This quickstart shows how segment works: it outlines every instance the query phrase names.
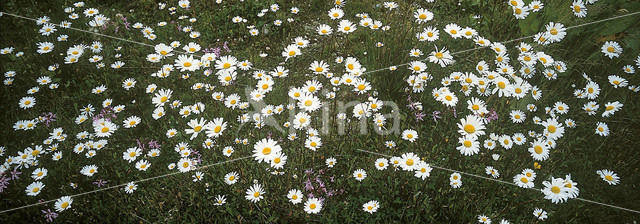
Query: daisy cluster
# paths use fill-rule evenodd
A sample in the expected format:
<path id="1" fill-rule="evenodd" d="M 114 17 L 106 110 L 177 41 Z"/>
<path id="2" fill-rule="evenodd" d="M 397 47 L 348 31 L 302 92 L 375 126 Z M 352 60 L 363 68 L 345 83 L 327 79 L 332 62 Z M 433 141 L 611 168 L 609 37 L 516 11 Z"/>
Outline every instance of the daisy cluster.
<path id="1" fill-rule="evenodd" d="M 46 187 L 54 173 L 43 164 L 54 164 L 66 157 L 78 162 L 69 171 L 101 184 L 111 169 L 97 161 L 95 157 L 115 155 L 133 172 L 144 174 L 157 170 L 180 173 L 191 173 L 192 182 L 206 182 L 208 174 L 200 170 L 209 162 L 203 154 L 213 154 L 230 161 L 244 155 L 270 175 L 279 176 L 297 169 L 299 154 L 320 155 L 329 171 L 339 163 L 332 153 L 331 141 L 322 134 L 327 119 L 342 124 L 369 124 L 379 131 L 393 129 L 387 112 L 399 113 L 378 95 L 373 72 L 379 71 L 402 78 L 400 83 L 409 95 L 409 108 L 421 121 L 425 107 L 420 100 L 413 102 L 411 96 L 425 96 L 436 103 L 430 107 L 454 111 L 455 121 L 447 125 L 455 129 L 444 141 L 457 137 L 450 149 L 452 157 L 479 157 L 489 151 L 493 161 L 483 166 L 488 180 L 504 178 L 521 188 L 541 189 L 545 199 L 555 204 L 579 197 L 578 183 L 568 173 L 562 178 L 540 175 L 541 163 L 548 161 L 571 130 L 580 126 L 588 128 L 592 134 L 605 137 L 612 134 L 606 122 L 624 107 L 623 102 L 600 95 L 604 88 L 640 90 L 628 80 L 615 74 L 608 75 L 609 84 L 600 83 L 585 73 L 573 86 L 573 98 L 543 104 L 543 82 L 559 82 L 569 69 L 565 62 L 545 52 L 545 48 L 562 43 L 570 28 L 560 22 L 545 23 L 542 31 L 512 47 L 486 38 L 475 29 L 455 23 L 439 24 L 437 14 L 426 7 L 412 8 L 407 20 L 413 27 L 410 37 L 420 44 L 408 50 L 409 63 L 369 71 L 370 57 L 335 52 L 329 55 L 316 55 L 319 47 L 337 39 L 347 39 L 359 33 L 383 33 L 395 28 L 387 18 L 346 10 L 347 0 L 333 0 L 321 19 L 275 48 L 279 55 L 269 56 L 261 51 L 258 55 L 231 54 L 225 42 L 226 51 L 206 49 L 211 46 L 203 40 L 198 20 L 191 11 L 196 6 L 188 0 L 157 3 L 157 10 L 176 20 L 146 24 L 127 21 L 126 16 L 76 2 L 64 9 L 65 17 L 56 22 L 46 15 L 36 19 L 39 36 L 30 53 L 18 52 L 11 46 L 0 49 L 0 54 L 18 58 L 25 55 L 57 61 L 36 77 L 21 78 L 27 71 L 4 70 L 4 85 L 13 89 L 17 78 L 22 84 L 34 86 L 21 93 L 15 109 L 25 113 L 49 111 L 41 105 L 65 83 L 58 74 L 66 69 L 88 68 L 108 74 L 118 74 L 132 64 L 148 66 L 153 70 L 142 70 L 134 77 L 121 77 L 117 83 L 100 82 L 90 89 L 79 90 L 90 96 L 72 110 L 73 116 L 57 119 L 70 121 L 74 126 L 69 128 L 47 115 L 12 120 L 14 131 L 31 134 L 47 132 L 46 136 L 21 150 L 0 148 L 0 156 L 4 161 L 0 168 L 0 176 L 27 172 L 32 174 L 25 191 L 26 196 L 35 197 L 45 190 L 55 193 L 57 187 Z M 421 181 L 427 181 L 439 161 L 429 158 L 428 152 L 420 150 L 421 144 L 428 142 L 429 130 L 413 126 L 396 132 L 401 136 L 381 136 L 388 150 L 407 150 L 397 156 L 376 158 L 372 165 L 376 168 L 350 167 L 351 174 L 327 177 L 319 174 L 305 181 L 303 186 L 290 188 L 285 194 L 258 180 L 249 181 L 241 170 L 234 170 L 214 179 L 222 179 L 227 186 L 243 185 L 244 202 L 255 203 L 278 197 L 287 200 L 306 214 L 320 214 L 342 190 L 326 190 L 338 178 L 348 178 L 354 185 L 375 181 L 372 174 L 388 169 L 407 172 Z M 279 4 L 272 4 L 254 16 L 269 21 L 268 26 L 253 20 L 252 15 L 236 15 L 228 21 L 247 33 L 246 38 L 258 38 L 270 29 L 281 29 L 284 23 L 277 15 L 284 15 L 292 25 L 301 9 L 296 7 L 281 11 Z M 146 47 L 136 48 L 142 55 L 129 54 L 129 49 L 101 40 L 84 41 L 70 36 L 72 27 L 100 33 L 117 32 L 119 23 Z M 525 151 L 535 163 L 532 168 L 519 168 L 503 177 L 496 166 L 502 155 L 515 154 L 517 150 Z M 490 58 L 477 61 L 453 59 L 461 52 L 450 52 L 447 41 L 467 42 L 489 52 Z M 546 5 L 541 1 L 508 0 L 507 4 L 517 19 L 524 19 L 532 12 L 541 12 Z M 616 41 L 605 41 L 597 55 L 607 60 L 619 59 L 623 52 L 622 44 Z M 147 132 L 151 127 L 162 134 L 147 144 L 128 141 L 139 132 Z M 385 207 L 386 202 L 367 197 L 362 205 L 362 213 L 372 214 Z M 595 4 L 597 0 L 589 1 L 576 0 L 570 5 L 572 14 L 581 18 L 587 16 L 586 4 Z M 600 169 L 594 173 L 611 186 L 620 184 L 620 176 L 608 169 Z M 325 116 L 325 110 L 335 106 L 339 99 L 351 100 L 352 109 Z M 56 211 L 61 212 L 71 208 L 73 196 L 62 196 L 53 204 Z M 495 112 L 496 102 L 525 102 L 526 107 Z M 454 189 L 463 188 L 462 172 L 449 172 L 449 186 Z M 494 126 L 498 121 L 532 128 L 506 132 Z M 128 180 L 120 190 L 132 195 L 141 187 L 138 181 Z M 621 72 L 632 75 L 640 65 L 639 55 L 635 62 L 624 66 Z M 388 1 L 377 6 L 388 12 L 399 9 L 400 3 Z M 227 204 L 227 194 L 217 194 L 212 201 L 217 207 Z M 577 111 L 599 120 L 577 124 Z M 549 213 L 536 207 L 532 213 L 538 220 L 545 220 Z M 491 217 L 478 215 L 478 222 L 491 223 Z M 265 66 L 257 62 L 266 57 L 275 62 Z M 425 43 L 440 44 L 423 53 Z M 470 62 L 468 71 L 454 66 Z M 177 88 L 177 82 L 188 83 L 190 88 Z M 286 130 L 282 137 L 270 131 Z M 437 123 L 440 115 L 434 111 L 433 120 Z M 384 48 L 384 42 L 377 42 L 375 47 Z M 133 100 L 113 96 L 130 95 Z M 238 130 L 246 126 L 252 130 L 243 132 Z M 8 186 L 3 181 L 0 192 Z M 75 189 L 77 184 L 72 182 L 68 185 Z M 451 69 L 446 74 L 438 69 Z"/>

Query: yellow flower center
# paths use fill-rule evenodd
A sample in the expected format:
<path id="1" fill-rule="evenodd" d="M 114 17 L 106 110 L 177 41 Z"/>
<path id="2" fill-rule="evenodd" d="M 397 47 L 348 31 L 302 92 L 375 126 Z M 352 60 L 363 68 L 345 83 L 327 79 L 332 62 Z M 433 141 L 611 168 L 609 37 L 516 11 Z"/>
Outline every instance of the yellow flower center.
<path id="1" fill-rule="evenodd" d="M 464 131 L 470 134 L 474 133 L 475 132 L 475 128 L 474 126 L 470 124 L 466 124 L 464 127 Z"/>
<path id="2" fill-rule="evenodd" d="M 262 153 L 265 155 L 269 155 L 271 152 L 271 148 L 267 147 L 265 147 L 264 149 L 263 147 Z"/>
<path id="3" fill-rule="evenodd" d="M 537 145 L 535 146 L 534 147 L 534 151 L 538 154 L 542 154 L 543 150 L 543 148 L 541 146 Z"/>
<path id="4" fill-rule="evenodd" d="M 547 130 L 551 133 L 555 133 L 557 128 L 557 127 L 553 125 L 549 125 L 547 128 Z"/>
<path id="5" fill-rule="evenodd" d="M 450 95 L 446 95 L 448 96 L 445 96 L 445 98 L 447 101 L 451 101 L 453 99 Z"/>
<path id="6" fill-rule="evenodd" d="M 411 166 L 415 163 L 414 162 L 413 159 L 407 159 L 406 161 L 406 165 Z"/>
<path id="7" fill-rule="evenodd" d="M 556 186 L 552 186 L 554 187 L 551 187 L 551 192 L 556 193 L 554 194 L 559 194 L 561 190 L 560 187 Z"/>

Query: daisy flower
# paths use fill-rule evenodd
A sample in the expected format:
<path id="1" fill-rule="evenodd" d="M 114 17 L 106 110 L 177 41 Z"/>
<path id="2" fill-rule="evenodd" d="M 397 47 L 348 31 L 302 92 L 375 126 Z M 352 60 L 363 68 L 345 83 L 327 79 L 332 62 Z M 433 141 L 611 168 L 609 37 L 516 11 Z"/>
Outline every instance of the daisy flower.
<path id="1" fill-rule="evenodd" d="M 219 206 L 224 205 L 226 202 L 226 197 L 223 195 L 217 195 L 214 200 L 215 201 L 214 205 Z"/>
<path id="2" fill-rule="evenodd" d="M 88 177 L 90 177 L 94 175 L 94 174 L 98 172 L 98 167 L 95 165 L 86 165 L 81 169 L 80 173 Z"/>
<path id="3" fill-rule="evenodd" d="M 416 165 L 415 172 L 414 176 L 423 180 L 430 176 L 430 173 L 432 170 L 431 166 L 427 163 L 421 161 L 417 164 L 419 165 Z"/>
<path id="4" fill-rule="evenodd" d="M 481 223 L 485 224 L 489 224 L 491 223 L 491 219 L 485 215 L 478 215 L 478 222 Z"/>
<path id="5" fill-rule="evenodd" d="M 601 136 L 605 136 L 605 137 L 609 135 L 609 129 L 607 124 L 602 122 L 597 122 L 596 124 L 595 133 Z"/>
<path id="6" fill-rule="evenodd" d="M 271 161 L 270 166 L 275 169 L 282 169 L 286 163 L 288 157 L 283 153 L 281 152 L 277 152 L 279 153 L 276 153 Z"/>
<path id="7" fill-rule="evenodd" d="M 608 77 L 609 81 L 614 87 L 615 88 L 621 87 L 625 87 L 628 85 L 628 81 L 625 79 L 616 75 L 611 75 L 609 76 Z"/>
<path id="8" fill-rule="evenodd" d="M 190 56 L 184 55 L 180 55 L 175 59 L 174 66 L 182 72 L 187 71 L 193 72 L 194 71 L 198 70 L 200 66 L 200 62 L 192 57 L 194 56 L 192 55 L 188 55 Z"/>
<path id="9" fill-rule="evenodd" d="M 533 188 L 534 186 L 533 178 L 528 177 L 524 174 L 519 174 L 515 176 L 514 175 L 513 182 L 520 187 L 525 188 Z"/>
<path id="10" fill-rule="evenodd" d="M 270 139 L 266 138 L 255 143 L 254 148 L 253 155 L 254 159 L 258 161 L 259 162 L 268 162 L 270 163 L 276 153 L 282 152 L 282 148 L 277 144 L 277 142 L 269 138 Z"/>
<path id="11" fill-rule="evenodd" d="M 304 211 L 308 213 L 309 214 L 315 214 L 319 213 L 322 208 L 322 201 L 318 200 L 320 199 L 313 198 L 309 198 L 305 203 L 304 208 L 305 206 Z"/>
<path id="12" fill-rule="evenodd" d="M 602 117 L 608 117 L 612 115 L 616 112 L 620 110 L 622 108 L 623 104 L 617 101 L 613 102 L 609 102 L 605 104 L 605 110 L 602 114 Z"/>
<path id="13" fill-rule="evenodd" d="M 603 54 L 611 59 L 615 57 L 619 57 L 623 50 L 619 43 L 614 41 L 606 41 L 601 48 L 601 51 Z"/>
<path id="14" fill-rule="evenodd" d="M 344 15 L 344 13 L 342 9 L 338 8 L 333 8 L 328 11 L 328 15 L 332 20 L 341 19 Z"/>
<path id="15" fill-rule="evenodd" d="M 447 25 L 446 25 L 444 29 L 452 38 L 456 39 L 462 37 L 461 27 L 459 25 L 452 23 Z"/>
<path id="16" fill-rule="evenodd" d="M 129 182 L 129 184 L 128 182 L 124 188 L 124 191 L 129 194 L 131 194 L 136 190 L 138 185 L 133 182 Z"/>
<path id="17" fill-rule="evenodd" d="M 467 115 L 465 118 L 461 119 L 459 124 L 458 125 L 459 130 L 458 131 L 460 134 L 465 135 L 476 137 L 484 135 L 485 133 L 484 131 L 485 127 L 482 123 L 479 117 L 475 115 Z"/>
<path id="18" fill-rule="evenodd" d="M 110 121 L 108 121 L 104 119 L 100 119 L 93 123 L 93 124 L 95 135 L 98 137 L 108 137 L 114 133 L 118 128 L 115 124 Z"/>
<path id="19" fill-rule="evenodd" d="M 313 151 L 315 151 L 322 146 L 322 143 L 320 138 L 316 136 L 311 136 L 305 140 L 305 147 L 312 150 Z"/>
<path id="20" fill-rule="evenodd" d="M 425 9 L 420 8 L 414 13 L 415 21 L 420 24 L 425 23 L 433 19 L 434 17 L 433 13 Z"/>
<path id="21" fill-rule="evenodd" d="M 513 123 L 521 123 L 525 121 L 526 117 L 526 116 L 523 111 L 517 110 L 513 110 L 512 112 L 511 110 L 510 116 Z"/>
<path id="22" fill-rule="evenodd" d="M 128 128 L 132 128 L 137 126 L 141 121 L 141 119 L 139 117 L 135 116 L 131 116 L 129 117 L 123 121 L 123 127 Z"/>
<path id="23" fill-rule="evenodd" d="M 476 155 L 479 151 L 480 143 L 477 141 L 477 137 L 469 135 L 459 137 L 459 142 L 461 145 L 456 148 L 462 154 L 466 156 Z"/>
<path id="24" fill-rule="evenodd" d="M 64 196 L 56 200 L 54 207 L 55 205 L 55 210 L 58 212 L 60 212 L 68 209 L 71 208 L 71 204 L 73 203 L 73 199 L 69 196 Z"/>
<path id="25" fill-rule="evenodd" d="M 285 59 L 285 61 L 286 61 L 291 58 L 295 57 L 301 54 L 301 52 L 298 46 L 299 45 L 291 44 L 286 47 L 282 53 L 282 55 Z"/>
<path id="26" fill-rule="evenodd" d="M 330 26 L 325 24 L 320 24 L 316 29 L 317 33 L 322 36 L 323 35 L 328 35 L 332 34 L 333 30 Z"/>
<path id="27" fill-rule="evenodd" d="M 34 97 L 28 96 L 20 99 L 19 103 L 19 107 L 22 109 L 26 109 L 34 107 L 36 103 L 36 99 Z"/>
<path id="28" fill-rule="evenodd" d="M 359 170 L 355 170 L 353 174 L 353 177 L 360 182 L 366 178 L 367 176 L 366 171 L 362 169 L 357 169 Z"/>
<path id="29" fill-rule="evenodd" d="M 492 176 L 494 178 L 498 178 L 500 176 L 499 171 L 492 166 L 487 166 L 485 169 L 486 174 Z"/>
<path id="30" fill-rule="evenodd" d="M 409 129 L 407 129 L 402 132 L 402 139 L 412 142 L 413 142 L 418 139 L 418 134 L 415 130 Z"/>
<path id="31" fill-rule="evenodd" d="M 39 194 L 45 186 L 42 182 L 37 181 L 30 184 L 26 187 L 25 191 L 28 196 L 35 196 Z"/>
<path id="32" fill-rule="evenodd" d="M 364 204 L 363 205 L 363 210 L 371 214 L 375 213 L 379 207 L 379 205 L 378 201 L 374 200 L 371 200 Z"/>
<path id="33" fill-rule="evenodd" d="M 54 48 L 54 47 L 53 43 L 49 42 L 41 42 L 37 44 L 39 46 L 37 46 L 38 48 L 37 53 L 42 54 L 48 53 L 52 51 Z"/>
<path id="34" fill-rule="evenodd" d="M 215 118 L 215 119 L 211 121 L 205 125 L 207 137 L 211 137 L 216 138 L 222 135 L 222 133 L 226 128 L 227 124 L 228 123 L 223 121 L 223 118 Z"/>
<path id="35" fill-rule="evenodd" d="M 428 57 L 430 62 L 439 64 L 441 67 L 445 67 L 450 64 L 454 62 L 453 57 L 446 48 L 446 47 L 439 50 L 438 50 L 436 46 L 436 50 L 430 53 L 430 56 Z"/>
<path id="36" fill-rule="evenodd" d="M 564 132 L 564 127 L 562 127 L 562 123 L 557 122 L 557 120 L 553 118 L 549 118 L 545 121 L 541 122 L 541 125 L 545 126 L 545 127 L 543 135 L 552 140 L 555 140 L 563 136 Z"/>
<path id="37" fill-rule="evenodd" d="M 263 199 L 264 197 L 265 192 L 261 185 L 259 184 L 255 184 L 248 189 L 247 189 L 245 198 L 250 201 L 254 203 L 255 203 Z"/>
<path id="38" fill-rule="evenodd" d="M 138 156 L 142 153 L 142 150 L 137 147 L 131 147 L 133 148 L 129 148 L 124 152 L 123 153 L 123 159 L 129 162 L 130 163 L 136 160 Z"/>
<path id="39" fill-rule="evenodd" d="M 620 180 L 620 179 L 616 173 L 610 170 L 604 169 L 602 170 L 597 170 L 596 173 L 606 182 L 610 185 L 615 185 L 619 184 Z"/>
<path id="40" fill-rule="evenodd" d="M 347 33 L 346 34 L 354 32 L 357 28 L 353 23 L 348 20 L 341 20 L 338 27 L 338 30 L 343 33 Z"/>
<path id="41" fill-rule="evenodd" d="M 179 171 L 183 173 L 185 173 L 193 169 L 193 165 L 191 159 L 184 157 L 177 162 L 176 166 L 177 166 Z"/>
<path id="42" fill-rule="evenodd" d="M 568 199 L 568 195 L 565 189 L 564 184 L 564 180 L 561 178 L 555 178 L 551 177 L 551 182 L 547 181 L 543 182 L 544 187 L 541 191 L 545 194 L 544 198 L 550 200 L 555 204 L 559 203 L 564 202 Z"/>
<path id="43" fill-rule="evenodd" d="M 539 138 L 532 142 L 531 141 L 531 146 L 528 150 L 531 154 L 531 156 L 535 159 L 533 160 L 542 161 L 548 159 L 549 155 L 549 151 L 548 147 L 545 143 L 545 140 Z"/>
<path id="44" fill-rule="evenodd" d="M 542 209 L 538 208 L 535 208 L 533 212 L 533 215 L 538 219 L 542 221 L 544 221 L 548 216 L 547 217 L 547 212 Z"/>
<path id="45" fill-rule="evenodd" d="M 328 65 L 328 64 L 323 61 L 316 61 L 312 62 L 309 68 L 310 70 L 314 72 L 314 74 L 324 74 L 327 72 L 329 72 Z"/>
<path id="46" fill-rule="evenodd" d="M 302 202 L 303 196 L 302 192 L 300 190 L 294 189 L 292 189 L 288 192 L 287 197 L 292 204 L 294 204 L 294 205 L 299 203 Z"/>
<path id="47" fill-rule="evenodd" d="M 337 161 L 335 158 L 331 157 L 329 159 L 328 157 L 325 161 L 325 164 L 330 168 L 334 167 L 336 165 Z"/>
<path id="48" fill-rule="evenodd" d="M 570 6 L 575 16 L 581 18 L 586 17 L 587 11 L 587 9 L 583 1 L 581 0 L 574 0 L 571 6 Z"/>
<path id="49" fill-rule="evenodd" d="M 143 159 L 141 160 L 137 162 L 136 161 L 135 167 L 140 171 L 145 171 L 149 168 L 151 164 L 146 160 Z"/>
<path id="50" fill-rule="evenodd" d="M 385 158 L 378 158 L 374 163 L 376 169 L 381 170 L 385 170 L 388 166 L 388 160 Z"/>
<path id="51" fill-rule="evenodd" d="M 184 130 L 186 134 L 191 134 L 190 140 L 192 140 L 198 136 L 198 134 L 206 128 L 207 122 L 204 118 L 200 118 L 200 120 L 196 119 L 194 119 L 190 120 L 187 124 L 190 128 Z"/>

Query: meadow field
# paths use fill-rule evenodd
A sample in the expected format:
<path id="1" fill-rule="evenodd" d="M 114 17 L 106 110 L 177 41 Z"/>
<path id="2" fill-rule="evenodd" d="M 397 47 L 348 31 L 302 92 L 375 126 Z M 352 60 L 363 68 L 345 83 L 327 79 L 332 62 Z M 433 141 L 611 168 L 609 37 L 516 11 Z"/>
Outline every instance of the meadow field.
<path id="1" fill-rule="evenodd" d="M 640 217 L 640 70 L 640 0 L 323 0 L 249 0 L 23 1 L 9 0 L 0 4 L 0 71 L 4 83 L 0 88 L 0 223 L 372 223 L 636 223 Z"/>

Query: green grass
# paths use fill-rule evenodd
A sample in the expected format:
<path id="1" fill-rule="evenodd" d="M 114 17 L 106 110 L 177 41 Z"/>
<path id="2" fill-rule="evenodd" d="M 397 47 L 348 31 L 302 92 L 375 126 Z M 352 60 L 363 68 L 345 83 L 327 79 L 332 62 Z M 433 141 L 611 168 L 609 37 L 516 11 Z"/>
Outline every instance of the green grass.
<path id="1" fill-rule="evenodd" d="M 412 144 L 395 135 L 375 135 L 369 125 L 369 134 L 361 135 L 354 120 L 345 135 L 338 135 L 337 125 L 333 122 L 327 135 L 321 135 L 323 146 L 316 152 L 305 149 L 303 140 L 281 142 L 288 159 L 283 176 L 269 175 L 268 166 L 249 159 L 203 169 L 205 180 L 193 183 L 190 172 L 141 183 L 133 194 L 127 194 L 120 188 L 75 197 L 71 209 L 60 213 L 57 222 L 157 223 L 225 222 L 279 222 L 384 223 L 404 221 L 431 223 L 477 223 L 477 215 L 486 214 L 496 223 L 503 218 L 515 223 L 536 223 L 533 208 L 542 208 L 549 213 L 548 223 L 631 223 L 638 220 L 639 214 L 576 200 L 554 205 L 539 192 L 463 175 L 463 187 L 453 190 L 448 184 L 450 172 L 434 169 L 428 179 L 423 181 L 406 172 L 374 169 L 373 162 L 379 157 L 354 150 L 363 149 L 394 156 L 413 151 L 430 164 L 484 176 L 484 166 L 493 166 L 501 172 L 500 180 L 509 181 L 524 168 L 533 168 L 533 160 L 524 145 L 507 150 L 498 147 L 492 151 L 482 148 L 480 154 L 466 158 L 457 151 L 457 122 L 466 112 L 466 97 L 459 93 L 459 84 L 449 87 L 459 98 L 458 117 L 431 96 L 431 89 L 441 87 L 440 80 L 455 71 L 470 72 L 479 60 L 493 61 L 494 54 L 488 48 L 455 55 L 456 63 L 446 68 L 430 63 L 428 71 L 434 78 L 423 93 L 410 95 L 423 104 L 425 114 L 442 110 L 442 118 L 436 123 L 429 116 L 419 122 L 407 108 L 406 77 L 410 74 L 404 66 L 393 72 L 386 70 L 365 75 L 380 99 L 398 103 L 402 119 L 400 129 L 416 129 L 421 137 Z M 4 159 L 33 144 L 41 144 L 53 128 L 62 127 L 69 138 L 59 145 L 64 154 L 62 161 L 54 162 L 46 154 L 39 163 L 50 171 L 43 181 L 47 187 L 36 197 L 25 196 L 24 188 L 32 182 L 29 168 L 0 195 L 2 210 L 99 189 L 92 183 L 97 179 L 107 180 L 110 186 L 169 173 L 165 166 L 179 159 L 173 148 L 179 142 L 188 142 L 202 153 L 203 165 L 229 160 L 220 153 L 223 146 L 234 145 L 233 159 L 251 155 L 254 143 L 270 134 L 276 139 L 288 136 L 268 127 L 256 129 L 250 125 L 240 126 L 235 118 L 242 113 L 211 99 L 210 92 L 190 90 L 194 82 L 210 83 L 226 94 L 239 93 L 245 101 L 244 88 L 256 86 L 249 73 L 240 72 L 237 83 L 229 87 L 220 86 L 215 76 L 206 77 L 199 73 L 184 81 L 177 72 L 164 80 L 149 76 L 156 70 L 138 67 L 157 67 L 143 59 L 153 48 L 63 29 L 48 37 L 41 36 L 34 22 L 3 15 L 0 19 L 0 47 L 12 46 L 26 54 L 22 57 L 0 55 L 0 73 L 13 70 L 18 73 L 12 86 L 0 86 L 1 142 L 6 148 Z M 233 56 L 253 62 L 254 67 L 269 71 L 283 61 L 280 53 L 295 37 L 306 36 L 312 43 L 301 55 L 286 62 L 289 78 L 276 80 L 276 89 L 264 99 L 269 105 L 288 104 L 288 86 L 300 86 L 312 76 L 307 76 L 309 64 L 315 60 L 329 62 L 336 75 L 341 75 L 343 65 L 333 63 L 336 56 L 355 56 L 368 71 L 410 62 L 409 49 L 419 48 L 426 54 L 434 50 L 434 43 L 417 41 L 414 34 L 427 25 L 414 23 L 413 12 L 418 8 L 426 8 L 435 13 L 435 19 L 427 24 L 441 29 L 449 22 L 471 27 L 491 41 L 505 41 L 543 31 L 550 21 L 559 22 L 568 27 L 640 10 L 640 2 L 628 0 L 601 0 L 589 7 L 587 18 L 576 18 L 569 10 L 570 1 L 545 1 L 546 8 L 522 21 L 517 21 L 504 1 L 463 1 L 458 5 L 445 1 L 397 1 L 400 7 L 390 12 L 382 7 L 382 1 L 349 0 L 344 8 L 346 19 L 357 22 L 355 13 L 365 13 L 391 27 L 389 31 L 372 31 L 359 26 L 355 33 L 318 37 L 314 29 L 318 24 L 329 24 L 335 29 L 337 22 L 329 19 L 325 13 L 333 7 L 331 1 L 226 1 L 219 6 L 213 1 L 193 1 L 189 11 L 178 9 L 176 16 L 158 10 L 155 1 L 86 1 L 87 6 L 97 8 L 119 26 L 119 33 L 113 24 L 100 33 L 149 44 L 194 41 L 206 48 L 221 46 L 227 40 Z M 541 181 L 570 174 L 580 189 L 579 197 L 639 211 L 638 138 L 640 120 L 638 94 L 624 88 L 613 89 L 606 76 L 616 74 L 629 80 L 631 85 L 638 85 L 638 77 L 622 73 L 622 65 L 631 64 L 640 52 L 640 23 L 637 15 L 622 19 L 571 29 L 563 41 L 549 46 L 533 45 L 535 49 L 567 63 L 568 70 L 555 80 L 548 80 L 539 74 L 527 81 L 543 90 L 543 99 L 535 102 L 530 95 L 520 100 L 500 98 L 494 95 L 484 100 L 500 114 L 499 120 L 488 123 L 487 132 L 501 134 L 543 130 L 529 119 L 536 116 L 546 119 L 543 108 L 559 101 L 570 104 L 570 113 L 561 117 L 574 119 L 578 127 L 567 130 L 537 173 L 536 188 L 542 188 Z M 131 115 L 142 117 L 142 124 L 134 129 L 121 128 L 110 137 L 108 146 L 91 159 L 72 153 L 76 132 L 93 130 L 90 124 L 75 125 L 74 120 L 83 106 L 91 103 L 98 110 L 106 97 L 126 106 L 116 123 Z M 327 172 L 320 177 L 329 189 L 344 190 L 342 194 L 327 199 L 319 216 L 305 213 L 302 206 L 289 203 L 285 195 L 292 188 L 303 190 L 305 179 L 317 177 L 303 172 L 310 168 Z M 174 90 L 173 99 L 180 99 L 185 106 L 199 101 L 206 105 L 206 112 L 183 119 L 167 106 L 168 115 L 158 121 L 153 120 L 151 98 L 143 89 L 150 83 Z M 183 132 L 188 121 L 200 117 L 210 120 L 222 116 L 230 125 L 211 150 L 202 149 L 203 135 L 191 142 L 185 134 L 167 140 L 164 133 L 171 127 Z M 625 107 L 608 118 L 586 115 L 581 108 L 587 100 L 574 98 L 572 84 L 581 89 L 586 83 L 584 72 L 603 88 L 597 101 L 602 109 L 605 102 L 620 101 Z M 63 10 L 72 1 L 10 1 L 0 5 L 0 10 L 34 18 L 47 15 L 57 22 L 66 16 Z M 91 43 L 94 39 L 103 42 L 105 68 L 97 69 L 83 57 L 80 63 L 64 66 L 60 53 L 77 42 Z M 153 164 L 147 172 L 140 172 L 121 158 L 123 150 L 136 145 L 136 140 L 160 140 L 162 155 L 148 160 Z M 40 86 L 35 109 L 22 110 L 16 104 L 41 75 L 48 75 L 61 86 L 56 91 Z M 52 203 L 0 214 L 0 219 L 8 223 L 45 222 L 40 210 L 54 207 Z M 159 39 L 153 42 L 145 39 L 138 30 L 125 31 L 117 13 L 125 15 L 131 23 L 140 22 L 148 26 L 164 20 L 171 24 L 155 29 Z M 49 111 L 56 113 L 58 120 L 48 127 L 41 124 L 32 131 L 13 131 L 12 126 L 17 120 L 30 119 Z M 195 41 L 177 31 L 172 23 L 180 14 L 198 18 L 192 27 L 203 35 Z M 454 52 L 475 47 L 472 40 L 452 39 L 442 31 L 436 45 Z M 599 52 L 604 40 L 617 40 L 625 49 L 620 58 L 610 59 Z M 265 199 L 255 204 L 244 199 L 245 191 L 256 180 L 266 188 Z M 513 125 L 507 114 L 514 109 L 526 110 L 527 103 L 536 103 L 539 112 L 527 112 L 527 123 Z M 620 185 L 610 186 L 595 173 L 600 169 L 612 169 L 621 177 Z M 35 43 L 46 40 L 56 43 L 55 54 L 37 55 Z M 108 67 L 118 46 L 128 69 L 113 70 Z M 340 101 L 366 100 L 366 96 L 355 96 L 348 87 L 335 93 Z M 612 133 L 608 138 L 594 135 L 596 121 L 607 122 Z M 78 172 L 86 164 L 98 164 L 100 173 L 89 179 Z M 382 207 L 372 215 L 362 211 L 362 204 L 370 200 L 378 200 Z M 239 183 L 229 186 L 223 182 L 224 174 L 236 170 L 240 175 Z M 272 3 L 279 3 L 280 11 L 260 17 L 255 15 Z M 120 83 L 131 76 L 138 82 L 132 91 L 123 91 Z M 366 169 L 368 177 L 361 183 L 352 178 L 353 170 Z M 260 36 L 250 38 L 246 24 L 260 27 Z M 91 89 L 103 83 L 109 90 L 101 95 L 90 94 Z M 225 206 L 213 206 L 216 194 L 227 195 Z M 294 22 L 287 23 L 292 5 L 301 9 Z M 312 127 L 322 128 L 321 112 L 315 112 Z M 60 33 L 69 34 L 69 43 L 58 43 L 53 40 Z M 339 161 L 334 168 L 325 168 L 324 159 L 334 157 Z M 236 14 L 248 20 L 244 25 L 230 23 Z M 274 116 L 281 125 L 288 120 L 289 112 Z M 507 44 L 512 60 L 516 60 L 515 42 Z M 394 140 L 399 146 L 390 150 L 383 145 L 386 140 Z M 234 144 L 234 138 L 249 138 L 249 145 Z M 57 63 L 62 67 L 54 72 L 47 71 L 47 66 Z M 337 104 L 335 99 L 330 107 L 331 117 L 335 117 Z M 74 27 L 86 29 L 84 22 L 74 21 Z M 283 27 L 272 26 L 275 19 L 283 20 Z M 501 155 L 499 162 L 491 159 L 493 152 Z M 69 187 L 70 182 L 79 184 L 77 189 Z M 376 42 L 383 42 L 385 47 L 377 48 Z M 328 80 L 319 78 L 328 87 Z"/>

